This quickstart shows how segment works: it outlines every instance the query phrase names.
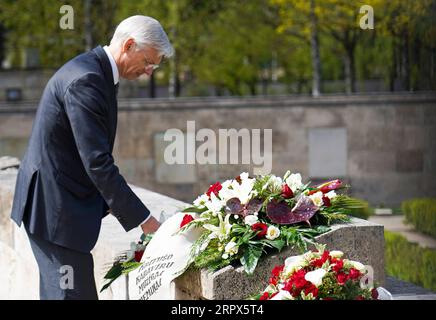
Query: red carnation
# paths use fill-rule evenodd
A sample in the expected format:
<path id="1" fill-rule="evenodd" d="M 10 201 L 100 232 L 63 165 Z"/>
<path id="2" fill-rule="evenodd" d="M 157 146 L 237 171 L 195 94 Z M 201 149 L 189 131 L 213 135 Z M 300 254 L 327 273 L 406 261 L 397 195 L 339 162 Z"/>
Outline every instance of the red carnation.
<path id="1" fill-rule="evenodd" d="M 362 275 L 360 271 L 354 268 L 351 268 L 349 272 L 349 278 L 353 279 L 354 280 L 358 279 L 358 278 Z"/>
<path id="2" fill-rule="evenodd" d="M 257 231 L 257 237 L 260 238 L 264 237 L 267 233 L 268 227 L 266 224 L 262 223 L 256 223 L 251 226 L 252 230 Z"/>
<path id="3" fill-rule="evenodd" d="M 311 262 L 311 265 L 317 267 L 322 267 L 322 266 L 329 258 L 329 251 L 327 250 L 325 250 L 321 258 L 315 259 Z"/>
<path id="4" fill-rule="evenodd" d="M 136 262 L 140 262 L 144 253 L 143 249 L 142 251 L 135 251 L 134 256 L 134 258 Z"/>
<path id="5" fill-rule="evenodd" d="M 222 189 L 222 186 L 220 182 L 216 182 L 215 184 L 211 185 L 206 193 L 209 198 L 212 192 L 217 196 L 219 191 Z"/>
<path id="6" fill-rule="evenodd" d="M 343 272 L 339 272 L 336 276 L 338 283 L 342 285 L 345 284 L 345 283 L 348 279 L 348 275 Z"/>
<path id="7" fill-rule="evenodd" d="M 269 300 L 269 294 L 268 292 L 264 292 L 260 298 L 258 299 L 261 300 Z"/>
<path id="8" fill-rule="evenodd" d="M 180 225 L 180 229 L 181 228 L 187 224 L 194 220 L 194 219 L 191 215 L 187 214 L 185 214 Z"/>
<path id="9" fill-rule="evenodd" d="M 284 265 L 279 265 L 274 267 L 271 273 L 271 278 L 270 276 L 269 282 L 270 284 L 277 285 L 278 279 L 280 275 L 280 274 L 283 270 L 284 269 Z"/>
<path id="10" fill-rule="evenodd" d="M 342 259 L 332 259 L 331 263 L 333 264 L 332 269 L 335 273 L 337 273 L 341 271 L 343 267 L 344 264 Z"/>
<path id="11" fill-rule="evenodd" d="M 318 288 L 314 285 L 310 283 L 311 284 L 309 284 L 304 288 L 304 292 L 306 296 L 311 293 L 312 293 L 313 297 L 317 297 L 318 295 Z"/>
<path id="12" fill-rule="evenodd" d="M 282 191 L 281 196 L 286 199 L 292 198 L 294 195 L 292 189 L 286 184 L 285 183 L 282 187 Z"/>

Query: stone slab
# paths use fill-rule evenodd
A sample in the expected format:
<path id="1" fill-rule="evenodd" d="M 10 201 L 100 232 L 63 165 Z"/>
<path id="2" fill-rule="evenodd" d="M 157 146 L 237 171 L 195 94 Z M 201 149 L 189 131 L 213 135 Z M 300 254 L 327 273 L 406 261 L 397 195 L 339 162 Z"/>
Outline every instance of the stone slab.
<path id="1" fill-rule="evenodd" d="M 282 264 L 287 257 L 301 253 L 295 249 L 287 248 L 278 253 L 265 257 L 259 263 L 254 275 L 247 276 L 241 267 L 228 266 L 215 272 L 210 272 L 206 270 L 194 270 L 186 273 L 176 279 L 176 286 L 180 293 L 180 298 L 187 299 L 199 299 L 222 300 L 244 299 L 266 287 L 272 268 L 277 265 Z M 371 265 L 374 270 L 375 284 L 383 286 L 385 281 L 384 260 L 384 239 L 383 226 L 353 217 L 350 223 L 333 225 L 332 230 L 317 237 L 317 242 L 326 244 L 329 250 L 342 250 L 348 259 L 359 261 L 366 265 Z"/>

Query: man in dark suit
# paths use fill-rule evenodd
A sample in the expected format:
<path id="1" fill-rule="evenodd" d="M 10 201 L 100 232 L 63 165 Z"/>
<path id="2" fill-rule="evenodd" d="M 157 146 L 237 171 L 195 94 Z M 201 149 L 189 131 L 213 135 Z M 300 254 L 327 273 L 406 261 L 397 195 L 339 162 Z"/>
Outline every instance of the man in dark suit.
<path id="1" fill-rule="evenodd" d="M 112 155 L 117 123 L 117 104 L 116 97 L 119 77 L 133 80 L 144 74 L 151 75 L 162 59 L 172 55 L 173 49 L 164 30 L 156 19 L 143 16 L 133 16 L 121 22 L 116 30 L 109 46 L 98 47 L 69 61 L 56 72 L 46 85 L 36 115 L 28 147 L 19 169 L 11 217 L 19 226 L 24 223 L 40 272 L 40 299 L 98 299 L 93 272 L 93 260 L 90 252 L 95 245 L 99 234 L 102 218 L 110 211 L 119 221 L 126 232 L 140 225 L 145 234 L 158 230 L 159 223 L 134 193 L 120 174 Z M 65 270 L 72 270 L 74 282 L 66 285 L 62 281 Z"/>

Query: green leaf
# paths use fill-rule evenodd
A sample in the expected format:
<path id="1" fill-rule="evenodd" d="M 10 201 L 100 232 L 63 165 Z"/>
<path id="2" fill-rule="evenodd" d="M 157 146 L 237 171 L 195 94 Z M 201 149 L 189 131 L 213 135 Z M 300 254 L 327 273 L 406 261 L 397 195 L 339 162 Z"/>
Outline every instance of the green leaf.
<path id="1" fill-rule="evenodd" d="M 249 244 L 243 256 L 244 257 L 241 257 L 240 261 L 244 268 L 247 274 L 251 275 L 254 271 L 261 256 L 263 251 L 263 246 Z"/>
<path id="2" fill-rule="evenodd" d="M 115 263 L 111 268 L 106 274 L 104 277 L 106 279 L 115 279 L 119 277 L 122 273 L 122 269 L 123 269 L 121 264 L 119 263 Z"/>
<path id="3" fill-rule="evenodd" d="M 201 209 L 196 207 L 189 207 L 183 210 L 182 211 L 182 212 L 187 213 L 202 213 L 208 209 L 206 207 Z"/>
<path id="4" fill-rule="evenodd" d="M 266 240 L 262 241 L 264 242 L 275 248 L 279 251 L 283 250 L 282 249 L 285 245 L 285 241 L 280 239 L 275 239 L 277 240 Z"/>

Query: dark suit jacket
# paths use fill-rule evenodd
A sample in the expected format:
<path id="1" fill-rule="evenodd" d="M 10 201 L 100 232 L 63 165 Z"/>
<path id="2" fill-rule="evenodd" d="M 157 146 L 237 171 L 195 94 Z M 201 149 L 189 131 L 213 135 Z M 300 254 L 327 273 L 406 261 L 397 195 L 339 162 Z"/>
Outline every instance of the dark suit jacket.
<path id="1" fill-rule="evenodd" d="M 58 245 L 88 253 L 94 246 L 98 237 L 102 219 L 109 207 L 126 231 L 136 227 L 151 213 L 133 192 L 119 172 L 112 155 L 117 123 L 117 109 L 116 94 L 110 62 L 104 50 L 99 46 L 91 51 L 80 55 L 68 62 L 56 72 L 46 85 L 36 114 L 28 147 L 21 164 L 18 174 L 11 218 L 20 226 L 23 221 L 28 225 L 30 232 Z"/>

